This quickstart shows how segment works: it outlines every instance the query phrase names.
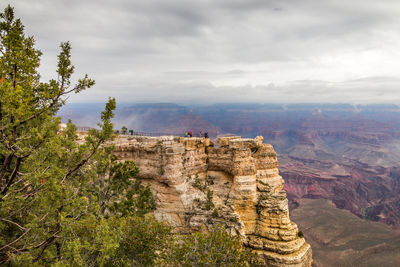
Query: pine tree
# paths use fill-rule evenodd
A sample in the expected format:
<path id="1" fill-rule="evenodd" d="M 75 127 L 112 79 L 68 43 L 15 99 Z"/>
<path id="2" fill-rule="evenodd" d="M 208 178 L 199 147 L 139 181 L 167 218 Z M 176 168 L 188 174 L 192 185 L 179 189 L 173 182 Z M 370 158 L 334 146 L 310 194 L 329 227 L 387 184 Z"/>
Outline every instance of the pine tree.
<path id="1" fill-rule="evenodd" d="M 69 42 L 62 43 L 57 66 L 58 77 L 47 82 L 41 81 L 38 71 L 41 53 L 35 46 L 34 38 L 25 35 L 23 23 L 14 17 L 14 9 L 8 5 L 0 15 L 0 265 L 19 266 L 149 266 L 157 265 L 168 266 L 245 266 L 252 257 L 247 251 L 242 249 L 240 240 L 232 238 L 220 229 L 209 234 L 196 233 L 187 237 L 174 236 L 170 227 L 149 216 L 149 212 L 155 209 L 155 203 L 148 185 L 144 186 L 137 177 L 139 169 L 132 161 L 119 162 L 113 154 L 114 148 L 109 142 L 113 137 L 113 125 L 111 121 L 116 105 L 115 99 L 110 98 L 102 114 L 98 129 L 91 129 L 83 140 L 79 140 L 74 123 L 69 122 L 66 129 L 59 129 L 60 119 L 55 114 L 64 105 L 69 94 L 76 93 L 93 86 L 95 82 L 86 75 L 75 84 L 71 84 L 74 67 L 71 62 L 71 46 Z"/>
<path id="2" fill-rule="evenodd" d="M 111 121 L 116 104 L 114 99 L 110 99 L 101 115 L 99 130 L 91 129 L 83 141 L 78 142 L 75 126 L 69 121 L 66 131 L 59 132 L 60 118 L 56 117 L 56 113 L 65 102 L 68 95 L 79 92 L 94 85 L 94 81 L 86 75 L 73 86 L 70 82 L 75 69 L 71 62 L 71 46 L 69 42 L 61 43 L 57 71 L 58 77 L 47 82 L 41 82 L 38 69 L 42 52 L 35 48 L 35 41 L 33 37 L 26 36 L 21 21 L 15 18 L 13 8 L 8 6 L 0 15 L 0 262 L 19 265 L 67 264 L 69 262 L 75 265 L 104 265 L 118 247 L 123 237 L 122 230 L 130 216 L 142 216 L 155 207 L 149 187 L 143 186 L 138 179 L 129 179 L 136 176 L 139 171 L 133 162 L 119 163 L 113 155 L 113 146 L 105 145 L 113 136 L 113 125 Z"/>

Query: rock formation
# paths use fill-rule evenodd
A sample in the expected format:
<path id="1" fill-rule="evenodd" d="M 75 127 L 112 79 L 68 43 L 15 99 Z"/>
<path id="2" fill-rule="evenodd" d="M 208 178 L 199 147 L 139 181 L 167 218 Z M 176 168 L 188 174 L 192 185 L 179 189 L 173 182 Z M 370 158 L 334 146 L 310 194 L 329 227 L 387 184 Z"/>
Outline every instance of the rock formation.
<path id="1" fill-rule="evenodd" d="M 134 160 L 140 169 L 140 177 L 151 185 L 157 208 L 155 215 L 156 219 L 166 221 L 181 232 L 188 232 L 196 230 L 206 231 L 215 225 L 224 224 L 227 230 L 233 235 L 240 235 L 245 245 L 253 249 L 266 266 L 311 266 L 312 258 L 311 248 L 299 232 L 296 224 L 290 221 L 286 193 L 282 190 L 285 182 L 279 174 L 277 156 L 272 146 L 262 143 L 263 138 L 245 139 L 238 137 L 218 138 L 217 147 L 208 139 L 202 138 L 188 138 L 168 136 L 163 137 L 120 137 L 115 140 L 116 154 L 120 160 Z"/>
<path id="2" fill-rule="evenodd" d="M 285 179 L 285 191 L 292 207 L 296 207 L 300 198 L 322 198 L 331 200 L 336 207 L 348 210 L 358 216 L 400 228 L 400 155 L 399 151 L 400 143 L 399 123 L 400 119 L 400 105 L 310 104 L 226 104 L 199 106 L 190 108 L 173 104 L 138 104 L 120 107 L 113 122 L 119 126 L 125 125 L 138 131 L 153 132 L 181 133 L 190 128 L 194 133 L 207 129 L 210 138 L 222 133 L 251 136 L 262 134 L 266 143 L 271 143 L 279 154 L 280 172 Z M 65 120 L 70 118 L 79 125 L 95 126 L 101 106 L 85 103 L 63 108 L 59 114 Z M 134 117 L 134 125 L 130 124 Z"/>

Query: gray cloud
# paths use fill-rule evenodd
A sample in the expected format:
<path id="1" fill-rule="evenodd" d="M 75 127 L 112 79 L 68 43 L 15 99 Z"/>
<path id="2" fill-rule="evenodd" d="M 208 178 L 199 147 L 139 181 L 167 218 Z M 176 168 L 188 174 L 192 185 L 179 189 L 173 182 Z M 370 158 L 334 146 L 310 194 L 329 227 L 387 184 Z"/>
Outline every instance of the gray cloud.
<path id="1" fill-rule="evenodd" d="M 96 87 L 75 97 L 71 97 L 71 101 L 104 101 L 109 95 L 116 96 L 119 101 L 188 101 L 203 102 L 228 101 L 284 101 L 373 102 L 398 101 L 397 93 L 400 64 L 400 31 L 400 2 L 389 0 L 355 0 L 351 1 L 283 0 L 279 1 L 253 0 L 202 0 L 196 1 L 174 0 L 135 0 L 96 1 L 60 0 L 13 0 L 9 3 L 15 6 L 17 15 L 23 19 L 27 33 L 36 37 L 38 46 L 44 53 L 41 69 L 44 80 L 54 76 L 58 46 L 61 41 L 70 40 L 73 46 L 73 61 L 77 67 L 77 76 L 87 72 L 98 81 Z"/>
<path id="2" fill-rule="evenodd" d="M 360 104 L 371 103 L 400 103 L 400 95 L 398 91 L 400 87 L 400 79 L 388 77 L 386 78 L 381 77 L 354 81 L 330 82 L 314 80 L 295 81 L 277 85 L 272 83 L 265 85 L 260 85 L 254 86 L 249 84 L 241 86 L 216 86 L 208 82 L 182 82 L 178 83 L 170 82 L 159 83 L 156 81 L 152 83 L 138 83 L 134 82 L 125 87 L 122 85 L 117 89 L 121 89 L 120 100 L 123 102 L 130 99 L 136 102 L 158 102 L 161 98 L 163 102 L 189 103 L 212 103 L 235 102 L 282 103 L 311 102 L 315 103 L 322 102 L 326 103 L 339 102 L 356 103 Z M 376 81 L 371 84 L 371 79 Z"/>

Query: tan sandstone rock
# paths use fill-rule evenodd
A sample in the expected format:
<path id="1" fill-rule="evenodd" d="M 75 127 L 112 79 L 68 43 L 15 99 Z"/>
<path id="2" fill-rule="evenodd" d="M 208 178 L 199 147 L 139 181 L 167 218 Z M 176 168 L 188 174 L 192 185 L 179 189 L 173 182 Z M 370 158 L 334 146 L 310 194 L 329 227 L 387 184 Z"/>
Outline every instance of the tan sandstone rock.
<path id="1" fill-rule="evenodd" d="M 312 260 L 311 246 L 302 238 L 298 236 L 298 229 L 296 224 L 290 221 L 287 196 L 283 190 L 284 180 L 279 174 L 277 155 L 271 145 L 262 143 L 263 138 L 260 136 L 254 139 L 245 139 L 237 136 L 218 138 L 216 148 L 209 139 L 201 138 L 188 138 L 168 136 L 162 137 L 120 137 L 115 140 L 116 154 L 120 160 L 134 160 L 140 169 L 140 177 L 151 185 L 157 208 L 154 216 L 159 220 L 167 221 L 180 232 L 188 232 L 196 230 L 206 231 L 217 224 L 224 224 L 228 232 L 233 235 L 240 235 L 245 245 L 251 248 L 258 254 L 261 261 L 267 266 L 311 266 Z"/>

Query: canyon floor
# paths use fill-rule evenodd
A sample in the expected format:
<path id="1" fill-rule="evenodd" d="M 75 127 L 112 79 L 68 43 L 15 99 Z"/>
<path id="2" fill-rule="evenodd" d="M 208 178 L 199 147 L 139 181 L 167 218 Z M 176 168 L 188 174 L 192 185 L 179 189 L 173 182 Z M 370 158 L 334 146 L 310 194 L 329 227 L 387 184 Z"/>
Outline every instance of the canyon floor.
<path id="1" fill-rule="evenodd" d="M 307 241 L 311 244 L 313 251 L 313 266 L 317 267 L 320 266 L 361 266 L 365 267 L 370 266 L 399 266 L 400 262 L 400 230 L 395 230 L 385 224 L 369 221 L 358 217 L 346 210 L 336 208 L 330 200 L 318 199 L 301 199 L 299 202 L 299 207 L 291 211 L 291 219 L 296 222 L 305 235 Z"/>

